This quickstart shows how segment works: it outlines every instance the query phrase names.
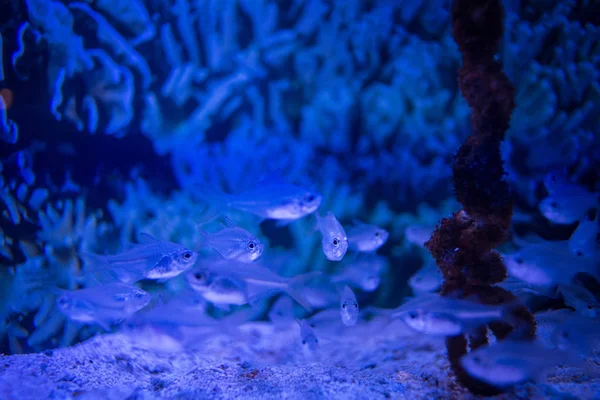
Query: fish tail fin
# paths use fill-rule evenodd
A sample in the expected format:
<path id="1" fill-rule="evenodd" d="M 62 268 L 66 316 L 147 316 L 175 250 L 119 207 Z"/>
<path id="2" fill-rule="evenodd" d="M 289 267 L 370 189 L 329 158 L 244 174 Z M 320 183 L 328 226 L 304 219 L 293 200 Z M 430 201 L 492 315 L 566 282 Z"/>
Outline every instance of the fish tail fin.
<path id="1" fill-rule="evenodd" d="M 322 272 L 316 271 L 300 275 L 293 278 L 289 281 L 286 292 L 289 295 L 304 308 L 308 311 L 312 311 L 312 305 L 306 296 L 304 292 L 304 287 L 307 282 L 318 276 L 322 275 Z"/>

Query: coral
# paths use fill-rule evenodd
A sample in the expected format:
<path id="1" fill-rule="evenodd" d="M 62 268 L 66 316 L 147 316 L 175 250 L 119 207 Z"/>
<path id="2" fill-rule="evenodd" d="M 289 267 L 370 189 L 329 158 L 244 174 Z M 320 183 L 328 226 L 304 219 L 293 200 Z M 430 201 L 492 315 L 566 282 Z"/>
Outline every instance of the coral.
<path id="1" fill-rule="evenodd" d="M 452 170 L 455 194 L 463 209 L 442 220 L 425 246 L 431 252 L 444 278 L 442 294 L 446 296 L 468 297 L 474 295 L 485 304 L 500 304 L 513 301 L 514 297 L 510 292 L 492 285 L 502 281 L 507 275 L 500 254 L 492 250 L 506 240 L 512 217 L 513 207 L 508 185 L 503 179 L 504 170 L 500 152 L 500 143 L 504 139 L 515 104 L 514 88 L 502 70 L 501 64 L 494 59 L 502 33 L 504 10 L 502 4 L 496 0 L 477 2 L 466 0 L 456 0 L 452 8 L 453 34 L 463 57 L 463 65 L 459 71 L 459 86 L 472 111 L 471 121 L 472 133 L 457 152 Z M 462 369 L 459 360 L 467 351 L 467 336 L 462 335 L 446 338 L 449 360 L 460 382 L 474 392 L 490 394 L 495 393 L 497 389 L 470 376 Z M 512 311 L 520 321 L 515 327 L 503 323 L 494 323 L 489 326 L 498 339 L 504 338 L 516 327 L 522 338 L 532 338 L 535 334 L 535 324 L 532 316 L 523 306 Z M 475 349 L 488 343 L 484 327 L 477 332 L 468 336 L 471 349 Z"/>

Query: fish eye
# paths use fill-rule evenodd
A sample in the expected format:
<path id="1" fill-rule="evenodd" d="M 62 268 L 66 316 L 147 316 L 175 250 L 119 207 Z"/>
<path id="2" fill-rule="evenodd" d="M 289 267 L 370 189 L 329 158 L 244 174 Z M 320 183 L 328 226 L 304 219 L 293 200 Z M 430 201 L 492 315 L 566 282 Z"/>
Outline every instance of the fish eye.
<path id="1" fill-rule="evenodd" d="M 590 310 L 593 310 L 594 308 L 594 306 L 590 304 L 590 306 L 589 304 L 587 308 Z"/>
<path id="2" fill-rule="evenodd" d="M 193 275 L 196 280 L 204 280 L 204 278 L 205 278 L 203 273 L 197 272 Z"/>
<path id="3" fill-rule="evenodd" d="M 305 345 L 306 344 L 306 340 L 302 340 L 302 344 Z"/>
<path id="4" fill-rule="evenodd" d="M 583 256 L 583 252 L 580 250 L 579 249 L 576 253 L 577 256 Z"/>
<path id="5" fill-rule="evenodd" d="M 414 319 L 416 319 L 418 315 L 417 312 L 413 311 L 412 311 L 408 313 L 409 318 Z"/>
<path id="6" fill-rule="evenodd" d="M 554 201 L 550 203 L 550 206 L 553 208 L 557 208 L 558 206 L 557 202 Z"/>
<path id="7" fill-rule="evenodd" d="M 188 251 L 187 253 L 186 251 L 183 255 L 184 259 L 188 260 L 192 257 L 192 253 Z"/>
<path id="8" fill-rule="evenodd" d="M 313 194 L 309 194 L 306 196 L 306 200 L 309 202 L 311 202 L 315 200 L 315 196 Z"/>
<path id="9" fill-rule="evenodd" d="M 480 363 L 481 361 L 480 357 L 478 356 L 476 356 L 472 358 L 473 361 L 477 363 Z"/>
<path id="10" fill-rule="evenodd" d="M 61 305 L 66 305 L 68 302 L 68 298 L 64 297 L 61 297 L 58 299 L 58 303 Z"/>
<path id="11" fill-rule="evenodd" d="M 122 302 L 126 301 L 127 297 L 126 295 L 122 294 L 116 294 L 114 297 L 116 301 L 121 302 Z"/>
<path id="12" fill-rule="evenodd" d="M 145 295 L 141 292 L 138 292 L 135 294 L 136 298 L 141 298 Z"/>
<path id="13" fill-rule="evenodd" d="M 380 235 L 379 231 L 378 233 L 377 231 L 375 234 L 376 237 L 379 237 Z"/>
<path id="14" fill-rule="evenodd" d="M 515 262 L 519 264 L 522 264 L 523 263 L 523 259 L 521 258 L 515 258 Z"/>
<path id="15" fill-rule="evenodd" d="M 346 309 L 344 308 L 346 308 L 346 304 L 344 304 L 346 303 L 342 304 L 342 308 Z"/>
<path id="16" fill-rule="evenodd" d="M 250 249 L 254 249 L 255 248 L 255 244 L 252 242 L 250 242 L 248 246 Z"/>
<path id="17" fill-rule="evenodd" d="M 336 238 L 334 238 L 333 241 L 333 246 L 337 247 L 339 243 L 339 240 Z"/>

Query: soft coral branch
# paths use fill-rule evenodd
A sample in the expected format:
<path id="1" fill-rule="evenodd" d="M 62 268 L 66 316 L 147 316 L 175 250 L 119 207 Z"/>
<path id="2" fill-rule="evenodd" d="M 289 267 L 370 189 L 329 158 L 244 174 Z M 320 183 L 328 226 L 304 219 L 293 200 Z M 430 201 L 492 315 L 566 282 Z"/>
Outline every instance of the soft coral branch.
<path id="1" fill-rule="evenodd" d="M 471 121 L 472 133 L 456 154 L 453 167 L 453 181 L 456 197 L 464 208 L 440 222 L 426 246 L 433 256 L 444 277 L 442 294 L 462 297 L 475 296 L 484 304 L 502 304 L 515 301 L 514 295 L 504 289 L 490 285 L 503 281 L 507 274 L 501 256 L 493 249 L 507 239 L 513 211 L 512 201 L 507 183 L 503 179 L 505 173 L 499 147 L 509 126 L 510 117 L 515 107 L 515 91 L 504 72 L 500 63 L 494 59 L 503 30 L 504 10 L 499 0 L 454 0 L 452 12 L 453 35 L 462 54 L 463 65 L 459 70 L 459 87 L 472 111 Z M 496 389 L 469 376 L 461 366 L 460 359 L 467 351 L 468 342 L 473 349 L 487 344 L 486 329 L 482 326 L 478 331 L 471 334 L 469 342 L 464 335 L 448 338 L 446 342 L 450 363 L 460 382 L 474 392 L 493 395 Z M 522 338 L 532 338 L 535 334 L 535 325 L 532 315 L 523 307 L 516 307 L 513 312 L 516 321 L 520 322 L 518 327 L 502 323 L 490 324 L 490 328 L 499 340 L 517 329 Z"/>

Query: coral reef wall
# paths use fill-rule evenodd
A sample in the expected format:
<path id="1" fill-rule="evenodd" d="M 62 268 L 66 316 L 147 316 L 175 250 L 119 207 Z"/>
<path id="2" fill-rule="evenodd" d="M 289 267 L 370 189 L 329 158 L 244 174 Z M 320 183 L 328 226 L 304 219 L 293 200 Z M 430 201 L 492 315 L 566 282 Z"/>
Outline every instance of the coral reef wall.
<path id="1" fill-rule="evenodd" d="M 600 162 L 600 27 L 596 2 L 558 1 L 506 1 L 506 18 L 493 24 L 499 48 L 476 42 L 478 52 L 497 61 L 480 75 L 490 92 L 501 93 L 502 88 L 514 86 L 514 112 L 510 93 L 496 108 L 473 97 L 468 88 L 475 72 L 464 72 L 458 82 L 455 71 L 471 62 L 453 39 L 449 1 L 343 0 L 125 0 L 120 1 L 12 0 L 0 5 L 0 353 L 24 353 L 71 345 L 95 334 L 101 329 L 72 322 L 56 309 L 56 290 L 86 287 L 81 252 L 114 253 L 123 250 L 143 232 L 193 248 L 200 239 L 196 226 L 208 216 L 212 205 L 202 192 L 207 186 L 229 193 L 242 193 L 273 172 L 318 190 L 323 196 L 322 210 L 332 211 L 344 226 L 356 219 L 376 224 L 391 232 L 389 240 L 379 253 L 385 261 L 378 290 L 359 293 L 360 304 L 393 307 L 412 292 L 407 279 L 432 259 L 422 246 L 439 219 L 457 208 L 452 195 L 452 183 L 465 212 L 453 218 L 483 221 L 486 228 L 477 244 L 487 243 L 465 265 L 485 257 L 502 272 L 475 278 L 487 286 L 502 279 L 504 274 L 493 248 L 505 240 L 514 200 L 516 230 L 545 232 L 547 238 L 567 238 L 574 227 L 552 226 L 539 214 L 540 186 L 548 171 L 565 170 L 571 179 L 590 191 L 600 191 L 598 166 Z M 339 274 L 341 267 L 324 258 L 311 220 L 301 220 L 282 228 L 238 214 L 235 222 L 259 235 L 271 250 L 269 257 L 287 257 L 279 272 L 290 275 L 311 271 Z M 169 295 L 183 291 L 180 279 L 148 285 L 147 289 Z M 453 162 L 454 152 L 467 140 L 456 161 L 473 145 L 490 147 L 464 164 Z M 499 166 L 480 176 L 476 163 Z M 486 78 L 502 68 L 509 78 Z M 446 289 L 457 281 L 446 274 Z M 503 181 L 501 154 L 508 174 Z M 500 153 L 499 143 L 508 128 Z M 492 109 L 472 110 L 481 105 Z"/>

